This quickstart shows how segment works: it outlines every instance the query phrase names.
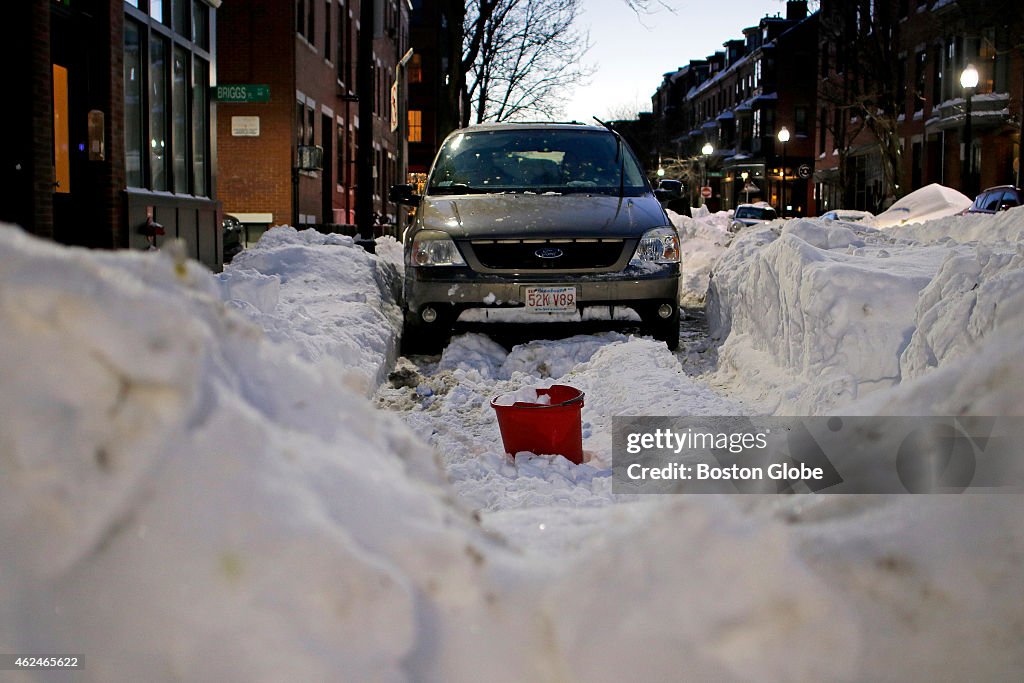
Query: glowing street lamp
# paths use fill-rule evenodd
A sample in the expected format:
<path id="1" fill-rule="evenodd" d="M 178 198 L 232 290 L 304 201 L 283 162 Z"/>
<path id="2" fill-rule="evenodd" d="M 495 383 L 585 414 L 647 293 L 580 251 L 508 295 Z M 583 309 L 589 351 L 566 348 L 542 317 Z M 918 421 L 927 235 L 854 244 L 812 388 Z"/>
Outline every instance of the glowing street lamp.
<path id="1" fill-rule="evenodd" d="M 964 160 L 963 171 L 964 179 L 962 183 L 966 194 L 972 198 L 976 193 L 974 189 L 974 176 L 972 146 L 972 97 L 979 81 L 979 75 L 977 69 L 969 63 L 960 75 L 960 83 L 965 92 L 965 119 L 963 135 L 964 143 Z"/>
<path id="2" fill-rule="evenodd" d="M 781 184 L 781 215 L 784 219 L 786 216 L 786 149 L 787 144 L 790 139 L 790 133 L 784 125 L 779 131 L 777 136 L 782 145 L 782 167 L 781 171 L 782 175 Z"/>
<path id="3" fill-rule="evenodd" d="M 741 173 L 741 178 L 743 182 L 744 186 L 745 198 L 745 203 L 749 203 L 749 193 L 748 184 L 749 174 L 746 170 Z"/>

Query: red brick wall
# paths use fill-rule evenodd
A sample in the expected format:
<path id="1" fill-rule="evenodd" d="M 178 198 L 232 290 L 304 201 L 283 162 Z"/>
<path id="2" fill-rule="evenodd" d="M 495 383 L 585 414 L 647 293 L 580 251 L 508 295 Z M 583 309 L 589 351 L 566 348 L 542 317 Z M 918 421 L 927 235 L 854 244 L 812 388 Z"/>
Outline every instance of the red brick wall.
<path id="1" fill-rule="evenodd" d="M 269 84 L 271 96 L 270 103 L 217 104 L 218 196 L 225 212 L 272 212 L 274 224 L 289 224 L 292 216 L 292 184 L 291 177 L 295 98 L 294 1 L 250 0 L 246 2 L 229 2 L 222 4 L 217 16 L 218 84 Z M 260 137 L 235 137 L 231 135 L 231 116 L 260 116 Z"/>

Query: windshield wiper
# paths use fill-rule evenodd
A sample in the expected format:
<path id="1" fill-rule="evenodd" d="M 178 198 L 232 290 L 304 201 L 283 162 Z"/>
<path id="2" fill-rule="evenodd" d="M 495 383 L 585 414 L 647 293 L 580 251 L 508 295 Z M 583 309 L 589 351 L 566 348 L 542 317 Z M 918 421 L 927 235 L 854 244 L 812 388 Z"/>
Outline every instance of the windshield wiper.
<path id="1" fill-rule="evenodd" d="M 593 118 L 613 134 L 616 140 L 616 155 L 615 160 L 619 162 L 620 170 L 619 196 L 620 200 L 624 197 L 624 155 L 622 147 L 623 143 L 621 136 L 611 125 L 601 120 L 594 116 Z"/>

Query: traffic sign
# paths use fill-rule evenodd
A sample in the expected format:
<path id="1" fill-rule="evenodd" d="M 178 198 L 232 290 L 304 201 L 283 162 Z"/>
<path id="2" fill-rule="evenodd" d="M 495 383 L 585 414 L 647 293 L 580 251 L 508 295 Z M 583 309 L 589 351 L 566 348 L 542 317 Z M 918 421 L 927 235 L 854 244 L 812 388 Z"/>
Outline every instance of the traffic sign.
<path id="1" fill-rule="evenodd" d="M 798 177 L 802 179 L 808 179 L 811 175 L 811 167 L 807 164 L 802 164 L 797 168 L 797 173 Z"/>
<path id="2" fill-rule="evenodd" d="M 712 197 L 712 188 L 709 186 L 703 186 L 701 189 L 701 194 L 702 198 L 707 199 Z"/>
<path id="3" fill-rule="evenodd" d="M 265 103 L 270 101 L 270 86 L 265 84 L 226 84 L 213 87 L 213 96 L 216 101 L 226 103 Z"/>

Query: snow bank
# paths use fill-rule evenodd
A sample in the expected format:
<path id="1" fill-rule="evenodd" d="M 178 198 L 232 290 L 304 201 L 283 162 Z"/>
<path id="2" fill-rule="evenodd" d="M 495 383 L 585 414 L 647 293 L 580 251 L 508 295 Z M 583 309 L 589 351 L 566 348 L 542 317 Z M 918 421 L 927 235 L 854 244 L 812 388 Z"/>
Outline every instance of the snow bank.
<path id="1" fill-rule="evenodd" d="M 988 227 L 996 227 L 987 244 L 961 244 L 948 237 L 968 221 L 978 223 L 975 215 L 922 225 L 914 235 L 932 234 L 944 226 L 948 234 L 925 245 L 887 231 L 857 229 L 815 219 L 789 221 L 781 231 L 774 225 L 742 233 L 715 266 L 708 309 L 712 335 L 722 341 L 719 372 L 750 391 L 769 411 L 815 415 L 923 374 L 954 357 L 975 352 L 981 340 L 999 328 L 1024 329 L 1024 267 L 1020 255 L 1021 243 L 998 241 L 995 236 L 1019 232 L 996 224 L 1010 225 L 1010 217 L 987 217 Z M 981 233 L 985 225 L 970 228 Z"/>
<path id="2" fill-rule="evenodd" d="M 692 218 L 669 211 L 668 215 L 680 234 L 681 242 L 681 301 L 684 306 L 696 307 L 703 305 L 707 291 L 712 264 L 725 249 L 731 238 L 728 228 L 730 221 L 728 212 L 709 213 L 705 207 L 701 207 L 704 212 L 698 212 L 697 217 Z"/>
<path id="3" fill-rule="evenodd" d="M 379 413 L 335 375 L 305 362 L 220 301 L 217 280 L 195 263 L 174 260 L 170 254 L 94 253 L 56 247 L 2 226 L 0 243 L 0 528 L 0 650 L 8 652 L 88 652 L 83 680 L 178 680 L 196 675 L 213 680 L 331 679 L 341 671 L 354 680 L 397 680 L 423 644 L 442 635 L 422 631 L 424 601 L 437 610 L 484 599 L 474 591 L 481 568 L 466 548 L 489 544 L 466 515 L 447 501 L 431 454 L 392 417 Z"/>
<path id="4" fill-rule="evenodd" d="M 613 415 L 746 414 L 750 409 L 689 375 L 662 343 L 613 333 L 522 345 L 508 352 L 477 334 L 456 338 L 436 365 L 415 367 L 405 358 L 376 397 L 379 407 L 402 408 L 401 417 L 372 407 L 343 371 L 365 357 L 345 350 L 353 338 L 376 338 L 388 318 L 355 312 L 350 325 L 310 326 L 311 310 L 337 316 L 333 303 L 391 306 L 370 257 L 334 238 L 280 231 L 251 257 L 253 264 L 217 277 L 171 253 L 100 253 L 56 247 L 0 226 L 0 580 L 0 652 L 85 652 L 84 681 L 145 680 L 593 681 L 703 679 L 743 681 L 941 679 L 1014 680 L 1024 662 L 1019 639 L 1022 531 L 1017 496 L 943 498 L 649 496 L 623 499 L 610 494 L 610 422 Z M 899 312 L 941 322 L 967 316 L 972 335 L 1001 353 L 987 357 L 947 344 L 938 367 L 872 400 L 903 395 L 915 406 L 929 390 L 962 396 L 988 388 L 967 410 L 1008 410 L 1004 399 L 1021 397 L 1018 318 L 985 302 L 1014 301 L 1020 252 L 991 246 L 875 244 L 873 233 L 858 233 L 845 248 L 814 248 L 850 238 L 805 227 L 780 235 L 771 228 L 746 231 L 714 270 L 724 294 L 742 291 L 738 276 L 832 269 L 857 292 L 857 274 L 869 280 L 932 264 L 934 293 Z M 505 459 L 489 399 L 554 380 L 584 389 L 584 465 L 524 454 Z M 733 329 L 750 329 L 747 311 L 726 297 L 713 304 Z M 835 310 L 836 330 L 857 334 L 856 311 Z M 787 284 L 785 297 L 768 297 L 776 309 L 797 293 L 815 309 L 814 295 Z M 764 346 L 765 367 L 775 367 L 776 347 Z M 955 284 L 977 270 L 977 290 Z M 918 259 L 897 252 L 904 247 L 932 255 Z M 750 265 L 775 249 L 770 265 Z M 327 357 L 332 336 L 342 357 Z"/>
<path id="5" fill-rule="evenodd" d="M 300 356 L 321 366 L 324 371 L 341 373 L 349 384 L 369 397 L 383 380 L 396 352 L 395 340 L 401 325 L 401 313 L 396 301 L 401 286 L 394 239 L 382 239 L 378 246 L 383 254 L 378 258 L 366 253 L 351 237 L 308 230 L 298 231 L 290 227 L 278 227 L 266 232 L 255 245 L 239 254 L 218 278 L 223 298 L 261 326 L 272 339 L 294 345 Z"/>
<path id="6" fill-rule="evenodd" d="M 887 228 L 900 225 L 926 222 L 959 213 L 971 205 L 972 199 L 953 189 L 934 183 L 908 194 L 897 201 L 888 209 L 865 222 L 877 228 Z"/>
<path id="7" fill-rule="evenodd" d="M 289 340 L 278 342 L 247 317 L 270 307 L 274 280 L 267 275 L 219 278 L 171 253 L 97 253 L 57 247 L 3 226 L 0 231 L 0 568 L 0 651 L 88 653 L 84 681 L 206 679 L 228 681 L 332 680 L 551 681 L 592 668 L 603 635 L 662 616 L 682 650 L 659 649 L 657 671 L 688 665 L 681 653 L 700 652 L 707 665 L 743 678 L 756 660 L 768 661 L 784 637 L 819 639 L 829 655 L 810 647 L 786 656 L 787 665 L 818 679 L 850 659 L 853 640 L 819 636 L 841 608 L 812 577 L 797 591 L 799 569 L 789 551 L 742 540 L 751 561 L 731 558 L 732 534 L 751 533 L 743 524 L 727 532 L 702 564 L 672 563 L 658 574 L 677 586 L 699 582 L 725 592 L 729 579 L 708 572 L 718 557 L 748 575 L 756 555 L 760 587 L 782 590 L 779 599 L 733 600 L 710 621 L 712 605 L 688 612 L 680 595 L 669 612 L 657 586 L 631 585 L 619 610 L 586 611 L 623 589 L 617 567 L 635 577 L 644 564 L 638 557 L 598 555 L 579 567 L 527 555 L 482 528 L 454 499 L 428 447 L 393 416 L 375 409 L 321 358 L 314 365 L 303 358 L 312 348 Z M 433 397 L 438 407 L 479 418 L 455 424 L 435 441 L 481 445 L 482 454 L 458 447 L 468 482 L 472 466 L 517 492 L 526 506 L 533 491 L 568 506 L 610 501 L 609 470 L 520 455 L 513 464 L 496 455 L 493 415 L 479 443 L 466 437 L 479 427 L 493 387 L 472 371 L 454 369 L 454 384 Z M 587 358 L 603 394 L 623 408 L 630 401 L 612 382 L 646 377 L 668 407 L 684 379 L 661 343 L 611 336 Z M 677 528 L 662 520 L 640 550 L 661 564 L 660 552 L 708 545 L 718 517 L 694 513 Z M 247 260 L 277 272 L 283 300 L 301 274 L 295 234 Z M 603 672 L 604 680 L 620 679 L 633 671 L 635 636 L 618 644 L 624 663 Z M 225 281 L 252 302 L 252 309 L 221 301 Z M 323 297 L 318 274 L 307 281 L 311 303 Z M 312 246 L 339 248 L 357 267 L 364 257 L 342 244 Z M 522 386 L 536 379 L 518 370 L 507 381 Z M 689 390 L 715 408 L 713 395 L 694 384 Z"/>

